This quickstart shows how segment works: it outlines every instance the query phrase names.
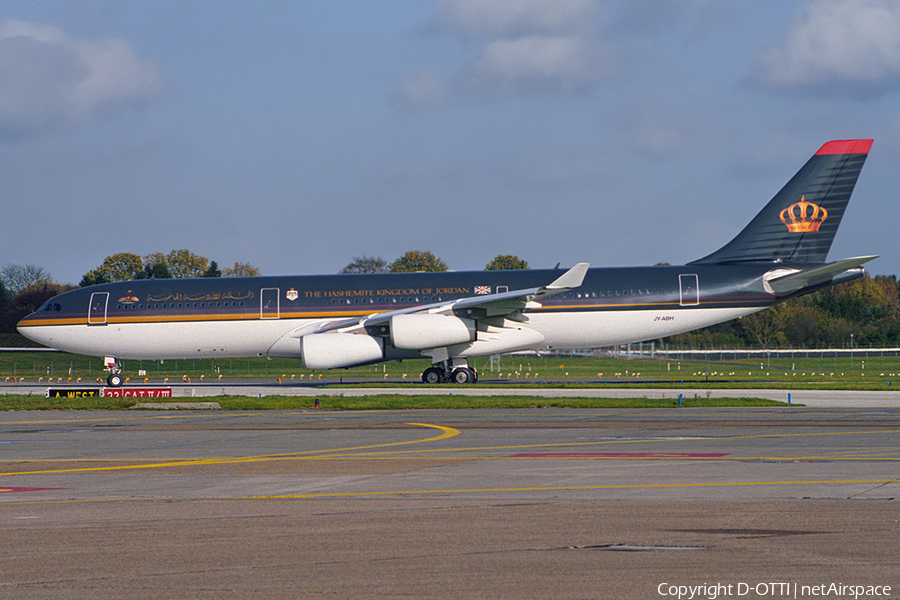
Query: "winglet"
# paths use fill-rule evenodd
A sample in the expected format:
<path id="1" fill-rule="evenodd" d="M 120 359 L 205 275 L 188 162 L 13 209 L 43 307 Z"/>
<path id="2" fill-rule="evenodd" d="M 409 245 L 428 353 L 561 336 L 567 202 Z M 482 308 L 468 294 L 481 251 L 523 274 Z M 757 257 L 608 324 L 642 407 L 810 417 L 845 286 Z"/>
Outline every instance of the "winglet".
<path id="1" fill-rule="evenodd" d="M 553 282 L 544 288 L 548 290 L 571 289 L 579 287 L 582 283 L 590 264 L 585 262 L 583 263 L 578 263 Z"/>

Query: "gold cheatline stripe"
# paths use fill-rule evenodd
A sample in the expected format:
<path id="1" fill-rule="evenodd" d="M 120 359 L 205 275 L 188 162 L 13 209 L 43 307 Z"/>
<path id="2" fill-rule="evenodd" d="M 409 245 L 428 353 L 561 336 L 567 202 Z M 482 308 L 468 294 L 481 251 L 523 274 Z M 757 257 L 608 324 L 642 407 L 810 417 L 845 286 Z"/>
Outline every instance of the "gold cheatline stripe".
<path id="1" fill-rule="evenodd" d="M 368 310 L 330 311 L 323 312 L 281 311 L 280 316 L 263 318 L 257 313 L 233 313 L 217 314 L 205 312 L 192 314 L 182 313 L 170 315 L 158 315 L 123 317 L 108 317 L 105 324 L 187 322 L 271 320 L 307 318 L 340 318 L 373 315 L 393 309 L 376 311 Z M 538 309 L 528 309 L 528 312 L 558 312 L 564 310 L 576 310 L 580 312 L 588 312 L 592 309 L 653 308 L 680 307 L 680 304 L 673 302 L 652 303 L 576 304 L 550 306 L 545 306 Z M 89 323 L 86 316 L 82 318 L 36 318 L 22 324 L 22 327 L 52 325 L 84 325 Z M 708 304 L 723 305 L 746 304 L 736 299 L 735 301 L 717 301 L 710 303 L 690 304 L 685 307 L 695 307 L 713 308 Z M 102 325 L 100 322 L 91 324 Z"/>

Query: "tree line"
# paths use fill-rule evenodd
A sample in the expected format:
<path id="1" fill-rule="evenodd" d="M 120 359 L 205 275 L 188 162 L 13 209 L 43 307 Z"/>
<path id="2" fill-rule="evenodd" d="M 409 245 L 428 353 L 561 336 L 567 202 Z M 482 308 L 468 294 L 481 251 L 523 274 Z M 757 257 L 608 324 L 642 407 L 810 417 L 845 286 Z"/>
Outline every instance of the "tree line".
<path id="1" fill-rule="evenodd" d="M 662 341 L 674 347 L 715 349 L 720 348 L 758 348 L 762 349 L 799 348 L 900 347 L 900 287 L 895 276 L 865 277 L 786 301 L 766 310 L 738 319 L 696 331 L 670 337 Z"/>
<path id="2" fill-rule="evenodd" d="M 364 274 L 387 273 L 416 272 L 439 272 L 448 270 L 446 263 L 430 252 L 414 251 L 409 251 L 389 264 L 384 258 L 364 256 L 356 257 L 339 272 L 343 274 Z M 487 264 L 484 270 L 514 270 L 529 269 L 527 262 L 513 255 L 498 255 Z"/>
<path id="3" fill-rule="evenodd" d="M 220 270 L 216 262 L 186 250 L 172 250 L 169 254 L 155 253 L 143 257 L 130 253 L 119 253 L 106 257 L 101 264 L 84 275 L 79 286 L 84 287 L 97 284 L 139 279 L 159 278 L 260 276 L 259 270 L 247 263 L 235 263 L 233 267 Z M 38 309 L 47 299 L 77 287 L 54 281 L 51 275 L 42 267 L 30 264 L 9 264 L 0 269 L 0 334 L 16 333 L 15 326 L 22 318 Z"/>
<path id="4" fill-rule="evenodd" d="M 119 253 L 106 257 L 101 265 L 85 274 L 79 285 L 83 287 L 97 284 L 131 280 L 157 278 L 230 277 L 259 276 L 260 272 L 250 264 L 236 262 L 233 267 L 220 270 L 216 261 L 210 261 L 205 257 L 197 255 L 186 249 L 172 250 L 169 254 L 153 253 L 142 257 L 131 253 Z"/>

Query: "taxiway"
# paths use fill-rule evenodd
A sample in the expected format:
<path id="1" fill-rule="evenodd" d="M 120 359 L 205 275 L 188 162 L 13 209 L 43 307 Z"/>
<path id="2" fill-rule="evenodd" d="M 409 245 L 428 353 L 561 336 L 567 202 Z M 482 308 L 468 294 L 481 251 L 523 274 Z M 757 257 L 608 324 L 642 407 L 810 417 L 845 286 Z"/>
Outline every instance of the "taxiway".
<path id="1" fill-rule="evenodd" d="M 499 410 L 365 412 L 295 411 L 247 412 L 12 412 L 0 414 L 0 530 L 6 551 L 0 558 L 0 595 L 19 598 L 297 597 L 538 598 L 654 598 L 661 584 L 782 581 L 800 584 L 836 581 L 898 586 L 900 534 L 896 499 L 900 493 L 900 409 L 862 406 L 841 409 L 786 407 L 749 409 Z"/>

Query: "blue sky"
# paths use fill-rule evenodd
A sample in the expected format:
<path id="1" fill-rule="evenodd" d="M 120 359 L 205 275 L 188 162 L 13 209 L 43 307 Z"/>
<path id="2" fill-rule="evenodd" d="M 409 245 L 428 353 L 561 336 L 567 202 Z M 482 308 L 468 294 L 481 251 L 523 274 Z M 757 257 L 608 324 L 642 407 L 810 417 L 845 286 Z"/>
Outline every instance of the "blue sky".
<path id="1" fill-rule="evenodd" d="M 900 3 L 891 0 L 390 0 L 385 2 L 126 0 L 6 0 L 0 7 L 0 184 L 3 205 L 0 262 L 42 265 L 58 282 L 74 283 L 111 253 L 145 254 L 187 248 L 224 266 L 247 261 L 266 274 L 334 273 L 361 254 L 392 260 L 409 250 L 430 250 L 455 270 L 480 269 L 497 254 L 516 254 L 536 268 L 587 261 L 598 267 L 687 262 L 710 253 L 733 237 L 826 140 L 871 137 L 876 139 L 829 258 L 881 254 L 869 267 L 874 274 L 900 274 L 897 234 L 900 144 Z"/>

